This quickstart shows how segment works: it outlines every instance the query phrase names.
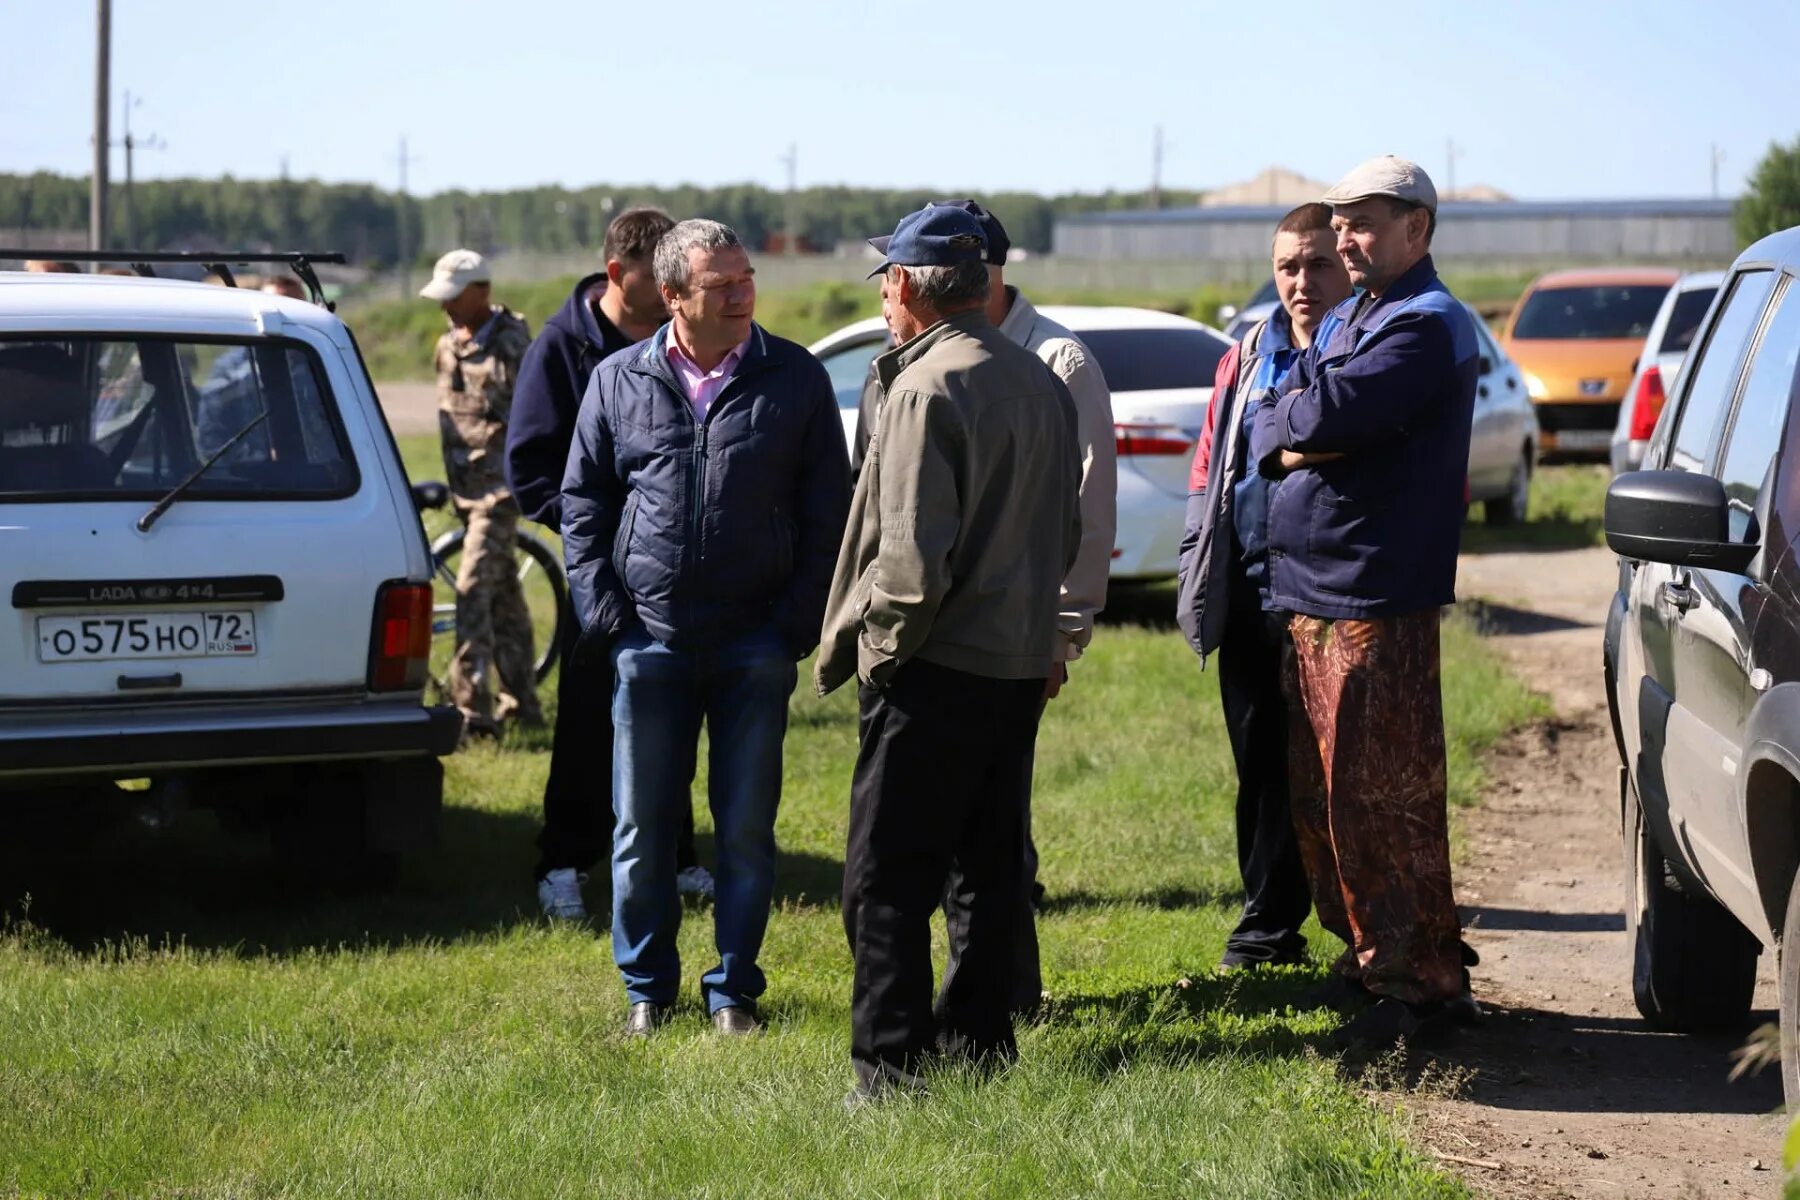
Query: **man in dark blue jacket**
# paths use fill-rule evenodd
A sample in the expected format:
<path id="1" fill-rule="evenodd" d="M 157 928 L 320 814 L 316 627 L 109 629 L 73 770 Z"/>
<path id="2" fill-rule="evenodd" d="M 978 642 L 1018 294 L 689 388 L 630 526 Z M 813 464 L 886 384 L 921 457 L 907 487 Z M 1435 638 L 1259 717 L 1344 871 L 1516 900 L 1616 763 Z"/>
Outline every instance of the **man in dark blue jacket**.
<path id="1" fill-rule="evenodd" d="M 1290 808 L 1288 765 L 1289 707 L 1283 691 L 1284 663 L 1292 654 L 1285 613 L 1266 612 L 1268 565 L 1265 524 L 1272 484 L 1248 461 L 1248 431 L 1253 399 L 1280 384 L 1308 347 L 1324 318 L 1354 290 L 1335 244 L 1330 207 L 1315 201 L 1286 213 L 1272 237 L 1271 265 L 1280 303 L 1267 321 L 1259 322 L 1222 358 L 1191 472 L 1187 519 L 1180 562 L 1177 618 L 1202 662 L 1218 651 L 1220 697 L 1237 776 L 1236 822 L 1238 861 L 1246 898 L 1238 924 L 1226 938 L 1221 970 L 1305 961 L 1306 940 L 1299 931 L 1312 906 Z"/>
<path id="2" fill-rule="evenodd" d="M 754 268 L 734 232 L 715 221 L 689 220 L 676 225 L 657 246 L 656 279 L 673 318 L 644 343 L 608 357 L 595 372 L 583 399 L 563 485 L 562 527 L 573 596 L 587 647 L 608 651 L 614 670 L 613 949 L 630 1001 L 627 1033 L 646 1036 L 663 1020 L 680 987 L 674 831 L 691 782 L 702 720 L 710 737 L 709 794 L 717 848 L 715 942 L 721 958 L 700 980 L 713 1025 L 723 1035 L 755 1032 L 764 977 L 757 963 L 773 893 L 775 849 L 773 827 L 781 788 L 783 739 L 797 662 L 815 647 L 850 500 L 848 461 L 833 388 L 824 367 L 803 348 L 754 324 Z"/>
<path id="3" fill-rule="evenodd" d="M 1297 724 L 1289 739 L 1295 824 L 1321 923 L 1350 947 L 1334 968 L 1343 992 L 1375 1000 L 1343 1029 L 1345 1042 L 1390 1043 L 1442 1018 L 1470 1015 L 1449 866 L 1445 752 L 1439 676 L 1439 609 L 1453 601 L 1478 353 L 1471 318 L 1437 278 L 1428 252 L 1438 207 L 1434 185 L 1417 165 L 1387 155 L 1360 165 L 1327 194 L 1339 253 L 1361 293 L 1332 311 L 1287 380 L 1287 394 L 1260 402 L 1252 418 L 1251 456 L 1262 475 L 1283 480 L 1270 496 L 1267 525 L 1270 606 L 1292 613 Z"/>
<path id="4" fill-rule="evenodd" d="M 654 278 L 653 257 L 656 244 L 674 223 L 660 208 L 633 208 L 621 213 L 608 225 L 603 244 L 604 272 L 584 277 L 527 350 L 519 370 L 506 446 L 506 475 L 514 495 L 528 518 L 554 528 L 560 527 L 561 487 L 582 395 L 594 370 L 604 358 L 651 335 L 668 315 Z M 538 839 L 540 858 L 535 871 L 541 910 L 553 920 L 583 920 L 587 915 L 581 889 L 585 871 L 605 853 L 610 839 L 610 670 L 602 656 L 565 654 L 559 672 L 555 733 L 544 797 L 544 827 Z M 691 807 L 686 812 L 676 851 L 684 889 L 709 894 L 713 883 L 696 861 Z"/>

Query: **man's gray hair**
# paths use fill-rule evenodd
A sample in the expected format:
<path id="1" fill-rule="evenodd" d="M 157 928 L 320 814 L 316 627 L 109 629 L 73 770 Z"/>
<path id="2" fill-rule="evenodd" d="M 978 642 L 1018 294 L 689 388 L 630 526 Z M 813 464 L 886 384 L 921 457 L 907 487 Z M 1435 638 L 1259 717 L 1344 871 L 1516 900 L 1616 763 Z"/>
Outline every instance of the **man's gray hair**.
<path id="1" fill-rule="evenodd" d="M 690 249 L 710 251 L 743 245 L 735 231 L 722 223 L 710 219 L 696 218 L 677 222 L 657 243 L 654 256 L 654 275 L 658 285 L 679 292 L 685 292 L 690 273 Z"/>
<path id="2" fill-rule="evenodd" d="M 983 260 L 978 259 L 952 265 L 912 266 L 896 264 L 889 267 L 890 274 L 897 271 L 907 275 L 919 305 L 935 310 L 953 309 L 986 303 L 989 293 L 989 268 Z"/>

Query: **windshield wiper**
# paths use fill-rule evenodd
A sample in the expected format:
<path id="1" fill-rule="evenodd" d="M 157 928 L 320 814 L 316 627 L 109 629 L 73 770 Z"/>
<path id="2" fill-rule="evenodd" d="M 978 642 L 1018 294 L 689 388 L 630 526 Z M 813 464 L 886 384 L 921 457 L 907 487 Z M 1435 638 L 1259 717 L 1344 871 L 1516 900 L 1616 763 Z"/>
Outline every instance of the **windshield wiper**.
<path id="1" fill-rule="evenodd" d="M 147 533 L 181 495 L 185 492 L 228 451 L 268 417 L 268 411 L 264 410 L 217 448 L 202 464 L 137 520 L 136 527 L 140 532 Z"/>

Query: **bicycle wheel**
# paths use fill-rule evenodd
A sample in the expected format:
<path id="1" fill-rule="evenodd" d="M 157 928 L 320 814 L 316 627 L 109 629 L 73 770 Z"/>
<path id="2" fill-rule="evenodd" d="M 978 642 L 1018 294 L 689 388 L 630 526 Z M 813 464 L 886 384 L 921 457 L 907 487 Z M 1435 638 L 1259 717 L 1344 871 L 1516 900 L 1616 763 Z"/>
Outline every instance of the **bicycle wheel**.
<path id="1" fill-rule="evenodd" d="M 574 624 L 561 559 L 556 550 L 524 528 L 517 533 L 518 577 L 533 624 L 534 679 L 541 684 L 559 659 L 564 640 L 570 636 Z M 434 679 L 444 680 L 456 646 L 456 581 L 466 530 L 459 526 L 441 535 L 430 545 L 434 563 L 434 596 L 432 634 L 431 674 Z"/>

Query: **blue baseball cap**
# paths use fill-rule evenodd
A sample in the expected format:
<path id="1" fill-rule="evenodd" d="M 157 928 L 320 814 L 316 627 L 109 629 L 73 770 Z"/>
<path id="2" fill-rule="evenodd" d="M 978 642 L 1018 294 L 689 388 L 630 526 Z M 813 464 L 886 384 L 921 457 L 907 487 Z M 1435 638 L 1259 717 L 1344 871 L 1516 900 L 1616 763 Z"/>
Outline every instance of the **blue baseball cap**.
<path id="1" fill-rule="evenodd" d="M 961 208 L 974 216 L 981 225 L 987 245 L 986 262 L 991 265 L 1002 266 L 1006 264 L 1011 246 L 1010 239 L 999 219 L 973 199 L 936 200 L 934 204 Z"/>
<path id="2" fill-rule="evenodd" d="M 868 278 L 884 273 L 891 266 L 941 266 L 986 260 L 987 242 L 980 220 L 959 206 L 930 204 L 902 218 L 892 235 L 869 239 L 869 244 L 885 256 L 883 261 Z"/>

